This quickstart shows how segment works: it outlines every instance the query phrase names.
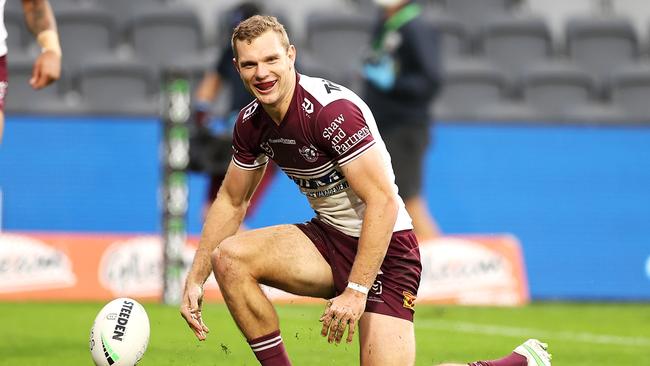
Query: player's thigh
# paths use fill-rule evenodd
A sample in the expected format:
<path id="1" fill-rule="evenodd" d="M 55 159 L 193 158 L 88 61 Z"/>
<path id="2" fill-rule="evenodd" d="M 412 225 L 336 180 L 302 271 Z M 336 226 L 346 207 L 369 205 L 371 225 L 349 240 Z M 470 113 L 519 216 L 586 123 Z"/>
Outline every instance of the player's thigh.
<path id="1" fill-rule="evenodd" d="M 376 365 L 389 366 L 393 365 L 400 366 L 410 366 L 415 364 L 415 340 L 414 327 L 412 322 L 407 320 L 382 314 L 366 312 L 361 318 L 359 325 L 361 355 L 361 366 L 367 366 Z"/>
<path id="2" fill-rule="evenodd" d="M 326 298 L 333 296 L 334 292 L 334 283 L 331 268 L 316 247 L 306 235 L 294 225 L 280 225 L 242 232 L 223 241 L 215 254 L 219 260 L 227 265 L 229 260 L 238 265 L 246 266 L 246 271 L 261 283 L 299 295 Z"/>

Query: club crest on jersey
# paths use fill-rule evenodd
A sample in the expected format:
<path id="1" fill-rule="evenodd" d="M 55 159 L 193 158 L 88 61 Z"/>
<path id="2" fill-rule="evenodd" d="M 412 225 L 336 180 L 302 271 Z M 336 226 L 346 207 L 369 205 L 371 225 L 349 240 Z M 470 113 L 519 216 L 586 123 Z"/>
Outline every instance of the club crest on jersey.
<path id="1" fill-rule="evenodd" d="M 8 82 L 5 81 L 1 81 L 3 82 L 0 82 L 0 100 L 4 100 L 4 99 L 6 95 L 6 91 L 8 86 Z"/>
<path id="2" fill-rule="evenodd" d="M 416 296 L 414 295 L 409 291 L 403 291 L 403 306 L 404 308 L 413 309 L 415 306 Z"/>
<path id="3" fill-rule="evenodd" d="M 260 144 L 260 148 L 266 153 L 266 155 L 273 159 L 274 155 L 274 152 L 269 143 L 267 142 L 262 142 L 264 143 Z"/>
<path id="4" fill-rule="evenodd" d="M 318 158 L 316 149 L 312 146 L 310 145 L 309 147 L 305 146 L 301 147 L 299 150 L 300 153 L 306 161 L 311 162 L 315 162 Z"/>
<path id="5" fill-rule="evenodd" d="M 243 119 L 244 121 L 248 119 L 256 110 L 258 106 L 258 104 L 259 103 L 255 102 L 247 108 L 244 112 Z"/>
<path id="6" fill-rule="evenodd" d="M 306 98 L 304 98 L 302 105 L 302 107 L 307 114 L 309 114 L 313 113 L 314 109 L 314 106 L 312 102 Z"/>

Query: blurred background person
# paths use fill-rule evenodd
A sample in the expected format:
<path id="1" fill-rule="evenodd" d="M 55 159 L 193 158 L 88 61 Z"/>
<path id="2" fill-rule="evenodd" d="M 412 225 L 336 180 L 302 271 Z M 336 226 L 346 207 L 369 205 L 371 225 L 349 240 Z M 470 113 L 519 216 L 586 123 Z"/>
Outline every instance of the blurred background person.
<path id="1" fill-rule="evenodd" d="M 34 63 L 30 85 L 35 89 L 42 89 L 59 79 L 61 71 L 61 51 L 55 18 L 48 0 L 22 0 L 22 5 L 27 27 L 35 37 L 41 50 Z M 0 41 L 0 143 L 2 143 L 4 122 L 4 102 L 8 89 L 7 64 L 7 40 L 8 34 L 4 22 L 4 11 L 6 0 L 0 0 Z"/>
<path id="2" fill-rule="evenodd" d="M 235 27 L 243 20 L 263 12 L 262 7 L 254 2 L 242 2 L 231 9 L 225 16 L 228 29 L 224 33 L 228 39 L 223 42 L 221 50 L 213 69 L 209 70 L 205 73 L 194 94 L 194 103 L 195 129 L 190 143 L 193 169 L 208 174 L 210 179 L 204 207 L 204 213 L 214 200 L 225 176 L 226 170 L 231 158 L 232 130 L 239 111 L 253 100 L 253 96 L 245 89 L 235 68 L 233 62 L 234 57 L 229 37 Z M 276 170 L 275 164 L 269 164 L 256 192 L 251 201 L 247 216 L 253 215 L 256 205 L 272 180 Z M 230 91 L 230 100 L 226 116 L 218 116 L 220 121 L 216 123 L 211 123 L 212 117 L 210 113 L 212 106 L 219 98 L 223 98 Z"/>
<path id="3" fill-rule="evenodd" d="M 363 67 L 364 87 L 364 99 L 373 112 L 383 139 L 390 154 L 400 196 L 404 199 L 407 210 L 413 220 L 416 235 L 420 241 L 432 240 L 440 235 L 439 227 L 430 213 L 425 199 L 422 194 L 423 170 L 425 154 L 430 142 L 430 129 L 432 118 L 429 109 L 440 87 L 439 70 L 439 51 L 436 32 L 422 17 L 422 8 L 413 1 L 403 0 L 373 0 L 382 9 L 372 35 L 371 52 Z"/>

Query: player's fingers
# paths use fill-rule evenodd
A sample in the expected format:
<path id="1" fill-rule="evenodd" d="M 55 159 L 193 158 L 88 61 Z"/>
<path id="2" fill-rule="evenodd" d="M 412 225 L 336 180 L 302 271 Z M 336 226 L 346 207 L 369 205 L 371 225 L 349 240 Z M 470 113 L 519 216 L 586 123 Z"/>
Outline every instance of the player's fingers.
<path id="1" fill-rule="evenodd" d="M 202 341 L 206 339 L 206 335 L 205 326 L 200 313 L 199 311 L 198 314 L 194 315 L 194 319 L 196 320 L 196 325 L 197 327 L 193 329 L 195 333 L 195 334 L 200 341 Z"/>
<path id="2" fill-rule="evenodd" d="M 201 325 L 202 329 L 205 333 L 209 333 L 210 331 L 208 326 L 204 323 L 202 319 L 201 320 Z"/>
<path id="3" fill-rule="evenodd" d="M 183 309 L 181 312 L 182 317 L 185 319 L 189 326 L 193 329 L 199 329 L 201 328 L 200 323 L 199 323 L 195 314 L 191 312 L 187 309 Z"/>
<path id="4" fill-rule="evenodd" d="M 341 316 L 337 315 L 330 323 L 329 331 L 328 342 L 331 343 L 335 341 L 341 322 Z"/>
<path id="5" fill-rule="evenodd" d="M 330 308 L 332 304 L 332 302 L 330 299 L 328 302 L 327 300 L 326 308 L 325 308 L 323 313 L 319 320 L 319 321 L 323 322 L 328 315 L 330 315 Z"/>
<path id="6" fill-rule="evenodd" d="M 328 334 L 329 328 L 334 319 L 334 314 L 327 314 L 322 317 L 321 320 L 323 323 L 321 331 L 321 335 L 323 336 L 327 336 Z"/>
<path id="7" fill-rule="evenodd" d="M 335 338 L 336 343 L 340 344 L 346 328 L 347 328 L 350 321 L 350 315 L 346 315 L 338 322 L 338 326 L 336 331 Z"/>
<path id="8" fill-rule="evenodd" d="M 329 328 L 331 322 L 333 317 L 335 316 L 333 312 L 331 310 L 332 300 L 328 301 L 325 309 L 322 315 L 319 319 L 319 321 L 323 323 L 321 331 L 321 335 L 323 336 L 327 336 Z"/>
<path id="9" fill-rule="evenodd" d="M 201 324 L 202 321 L 199 313 L 199 316 L 196 315 L 196 313 L 192 312 L 184 305 L 181 309 L 181 314 L 187 323 L 191 330 L 195 333 L 196 337 L 200 340 L 205 340 L 205 333 Z"/>
<path id="10" fill-rule="evenodd" d="M 202 319 L 198 316 L 192 313 L 190 317 L 191 321 L 187 323 L 189 323 L 192 330 L 195 334 L 196 338 L 202 341 L 206 339 L 206 335 L 202 325 Z"/>
<path id="11" fill-rule="evenodd" d="M 201 328 L 205 333 L 209 333 L 209 329 L 204 322 L 202 318 L 202 312 L 199 311 L 198 314 L 198 320 L 200 324 Z"/>
<path id="12" fill-rule="evenodd" d="M 356 322 L 355 318 L 351 318 L 349 321 L 348 328 L 348 333 L 347 340 L 346 338 L 347 343 L 351 343 L 353 340 L 354 335 L 356 331 Z"/>
<path id="13" fill-rule="evenodd" d="M 29 82 L 31 86 L 35 89 L 39 89 L 40 87 L 40 83 L 42 72 L 40 65 L 38 61 L 34 64 L 32 72 L 32 76 Z"/>

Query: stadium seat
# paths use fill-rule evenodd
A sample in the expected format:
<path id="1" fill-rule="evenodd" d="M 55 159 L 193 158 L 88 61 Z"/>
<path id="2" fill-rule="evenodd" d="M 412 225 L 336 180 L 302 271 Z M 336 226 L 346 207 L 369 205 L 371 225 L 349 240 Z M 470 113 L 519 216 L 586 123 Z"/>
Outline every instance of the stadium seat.
<path id="1" fill-rule="evenodd" d="M 532 66 L 522 77 L 522 94 L 525 101 L 540 113 L 546 116 L 550 120 L 565 120 L 568 110 L 575 107 L 592 101 L 596 94 L 596 80 L 586 72 L 570 62 L 562 61 L 553 61 Z"/>
<path id="2" fill-rule="evenodd" d="M 317 12 L 310 14 L 307 20 L 307 41 L 302 55 L 297 55 L 307 74 L 312 70 L 327 70 L 327 75 L 322 75 L 349 87 L 355 76 L 361 68 L 362 61 L 369 48 L 373 18 L 359 15 Z"/>
<path id="3" fill-rule="evenodd" d="M 60 37 L 63 54 L 63 66 L 68 72 L 74 70 L 82 63 L 91 58 L 109 57 L 115 48 L 117 40 L 117 30 L 116 23 L 112 15 L 101 8 L 92 7 L 90 8 L 82 8 L 62 10 L 57 13 L 57 24 Z"/>
<path id="4" fill-rule="evenodd" d="M 624 111 L 626 120 L 638 122 L 650 122 L 650 64 L 646 63 L 643 64 L 629 65 L 615 71 L 612 76 L 610 84 L 610 92 L 613 103 Z"/>
<path id="5" fill-rule="evenodd" d="M 205 48 L 203 30 L 198 17 L 192 8 L 186 7 L 171 7 L 134 14 L 125 28 L 126 38 L 133 48 L 135 57 L 141 62 L 145 63 L 156 69 L 168 67 L 179 67 L 197 71 L 202 70 L 210 63 L 210 59 L 205 57 Z"/>
<path id="6" fill-rule="evenodd" d="M 639 46 L 637 34 L 630 20 L 626 18 L 602 16 L 603 17 L 588 17 L 572 18 L 567 21 L 566 28 L 566 41 L 568 55 L 580 66 L 584 68 L 600 81 L 607 79 L 615 68 L 621 65 L 635 62 L 639 55 Z"/>
<path id="7" fill-rule="evenodd" d="M 36 91 L 30 86 L 29 81 L 31 79 L 34 59 L 32 57 L 18 58 L 14 56 L 8 62 L 8 71 L 10 83 L 6 101 L 6 112 L 11 113 L 58 114 L 67 112 L 67 107 L 64 99 L 65 89 L 68 84 L 64 74 L 60 80 L 56 83 L 46 88 Z"/>
<path id="8" fill-rule="evenodd" d="M 519 77 L 531 65 L 545 60 L 553 55 L 553 47 L 550 30 L 544 19 L 534 16 L 518 17 L 510 16 L 487 21 L 482 28 L 477 40 L 477 51 L 484 56 L 513 80 Z"/>
<path id="9" fill-rule="evenodd" d="M 510 92 L 510 87 L 504 74 L 484 60 L 476 59 L 463 59 L 447 65 L 443 73 L 443 86 L 442 91 L 434 107 L 434 114 L 439 118 L 448 120 L 469 119 L 481 119 L 480 110 L 487 105 L 497 103 L 505 99 Z"/>
<path id="10" fill-rule="evenodd" d="M 135 62 L 112 60 L 104 60 L 102 61 L 94 61 L 81 65 L 79 72 L 75 77 L 75 84 L 80 93 L 83 105 L 88 113 L 111 114 L 155 115 L 158 111 L 156 73 L 146 65 Z"/>
<path id="11" fill-rule="evenodd" d="M 158 9 L 162 7 L 166 7 L 172 0 L 87 0 L 92 2 L 110 12 L 120 21 L 126 21 L 136 14 L 144 11 L 148 11 Z"/>
<path id="12" fill-rule="evenodd" d="M 461 21 L 470 31 L 475 31 L 488 19 L 501 16 L 508 13 L 513 6 L 518 3 L 518 0 L 441 0 L 440 2 L 449 13 Z"/>

